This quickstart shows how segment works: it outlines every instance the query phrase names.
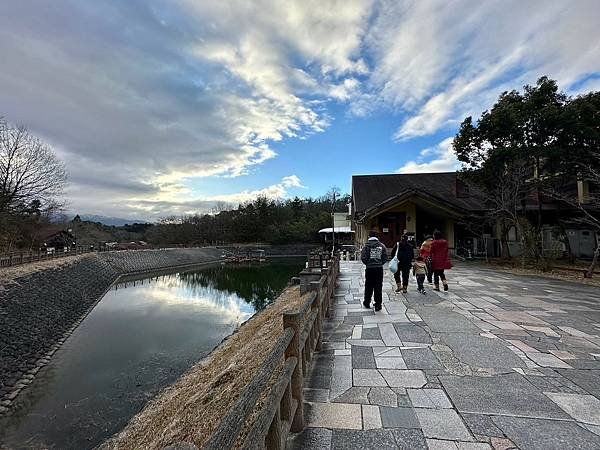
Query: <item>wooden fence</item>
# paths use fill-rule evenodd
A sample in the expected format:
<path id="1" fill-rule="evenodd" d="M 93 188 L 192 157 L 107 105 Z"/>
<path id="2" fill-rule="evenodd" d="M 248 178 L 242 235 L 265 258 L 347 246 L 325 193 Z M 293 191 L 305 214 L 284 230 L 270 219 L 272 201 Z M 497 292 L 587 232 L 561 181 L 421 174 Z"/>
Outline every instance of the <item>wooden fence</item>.
<path id="1" fill-rule="evenodd" d="M 309 256 L 307 268 L 299 274 L 300 292 L 310 294 L 307 300 L 298 310 L 285 312 L 282 317 L 283 332 L 253 379 L 240 394 L 239 399 L 204 446 L 204 450 L 216 450 L 229 449 L 233 447 L 261 395 L 271 386 L 260 412 L 245 437 L 241 447 L 246 450 L 255 449 L 274 450 L 285 449 L 287 438 L 290 432 L 301 432 L 304 428 L 304 403 L 303 394 L 304 378 L 307 374 L 314 352 L 321 350 L 323 322 L 331 313 L 331 301 L 339 268 L 339 255 L 334 258 L 325 253 L 314 253 Z M 174 449 L 198 449 L 193 444 L 179 443 L 167 448 Z"/>
<path id="2" fill-rule="evenodd" d="M 17 252 L 15 253 L 0 255 L 0 268 L 54 259 L 81 254 L 97 252 L 114 251 L 121 251 L 147 249 L 187 248 L 198 247 L 179 244 L 157 246 L 148 244 L 144 245 L 129 246 L 129 248 L 117 247 L 113 247 L 105 245 L 93 246 L 79 246 L 71 248 L 66 251 L 58 250 L 52 252 L 42 251 Z"/>

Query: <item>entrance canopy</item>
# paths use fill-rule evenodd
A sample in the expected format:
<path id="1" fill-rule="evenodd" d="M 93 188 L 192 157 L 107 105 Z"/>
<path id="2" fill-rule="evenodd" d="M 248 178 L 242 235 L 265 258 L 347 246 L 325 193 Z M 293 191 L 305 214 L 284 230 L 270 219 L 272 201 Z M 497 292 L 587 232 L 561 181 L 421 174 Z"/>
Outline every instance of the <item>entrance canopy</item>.
<path id="1" fill-rule="evenodd" d="M 319 233 L 332 233 L 335 231 L 335 233 L 354 233 L 349 226 L 344 226 L 342 227 L 336 227 L 335 230 L 333 228 L 324 228 L 320 230 L 319 229 Z"/>

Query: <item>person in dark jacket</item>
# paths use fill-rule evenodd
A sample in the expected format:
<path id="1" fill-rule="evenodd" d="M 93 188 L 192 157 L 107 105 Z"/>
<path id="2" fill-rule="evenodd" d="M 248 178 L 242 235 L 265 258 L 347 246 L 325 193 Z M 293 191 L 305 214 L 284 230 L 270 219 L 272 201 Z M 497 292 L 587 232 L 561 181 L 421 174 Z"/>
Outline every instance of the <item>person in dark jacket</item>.
<path id="1" fill-rule="evenodd" d="M 397 253 L 398 265 L 398 271 L 393 275 L 397 285 L 396 292 L 401 292 L 406 293 L 408 285 L 409 277 L 413 262 L 414 254 L 413 246 L 408 241 L 406 235 L 403 235 L 401 239 L 394 247 L 392 251 L 392 259 Z M 400 276 L 402 279 L 402 284 L 400 284 Z"/>
<path id="2" fill-rule="evenodd" d="M 361 260 L 366 267 L 365 272 L 365 287 L 363 304 L 366 308 L 370 308 L 371 298 L 374 293 L 374 299 L 375 311 L 380 311 L 382 307 L 383 266 L 387 261 L 387 248 L 378 240 L 378 231 L 370 231 L 368 240 L 361 253 Z"/>
<path id="3" fill-rule="evenodd" d="M 444 271 L 451 268 L 452 266 L 448 253 L 448 244 L 447 240 L 443 239 L 442 233 L 439 231 L 435 231 L 430 253 L 431 257 L 431 262 L 434 278 L 434 290 L 439 291 L 439 280 L 441 279 L 444 287 L 444 291 L 448 291 L 448 286 Z"/>

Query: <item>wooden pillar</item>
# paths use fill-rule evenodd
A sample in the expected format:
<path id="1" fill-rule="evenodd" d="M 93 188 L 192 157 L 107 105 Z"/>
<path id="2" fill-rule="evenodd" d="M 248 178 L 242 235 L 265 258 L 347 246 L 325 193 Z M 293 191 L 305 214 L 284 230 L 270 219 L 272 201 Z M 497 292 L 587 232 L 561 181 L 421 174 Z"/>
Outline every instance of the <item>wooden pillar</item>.
<path id="1" fill-rule="evenodd" d="M 291 314 L 283 313 L 283 325 L 284 329 L 289 328 L 293 328 L 294 335 L 285 353 L 285 357 L 297 357 L 297 363 L 292 375 L 291 382 L 291 393 L 293 398 L 297 400 L 297 407 L 293 418 L 291 422 L 291 432 L 301 432 L 304 428 L 304 410 L 303 387 L 304 383 L 303 366 L 303 355 L 301 351 L 300 332 L 301 314 L 295 313 Z"/>

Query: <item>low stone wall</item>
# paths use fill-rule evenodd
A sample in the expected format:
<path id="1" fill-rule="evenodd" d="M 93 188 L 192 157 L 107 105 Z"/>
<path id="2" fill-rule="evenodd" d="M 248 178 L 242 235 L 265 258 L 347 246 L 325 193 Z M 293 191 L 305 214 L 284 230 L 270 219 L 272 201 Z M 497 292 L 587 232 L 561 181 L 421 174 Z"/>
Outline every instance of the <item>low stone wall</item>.
<path id="1" fill-rule="evenodd" d="M 222 252 L 214 248 L 197 248 L 193 249 L 168 249 L 113 252 L 86 255 L 68 263 L 38 271 L 14 278 L 0 286 L 0 414 L 6 413 L 19 392 L 32 381 L 36 374 L 119 277 L 162 269 L 182 267 L 219 261 Z"/>

